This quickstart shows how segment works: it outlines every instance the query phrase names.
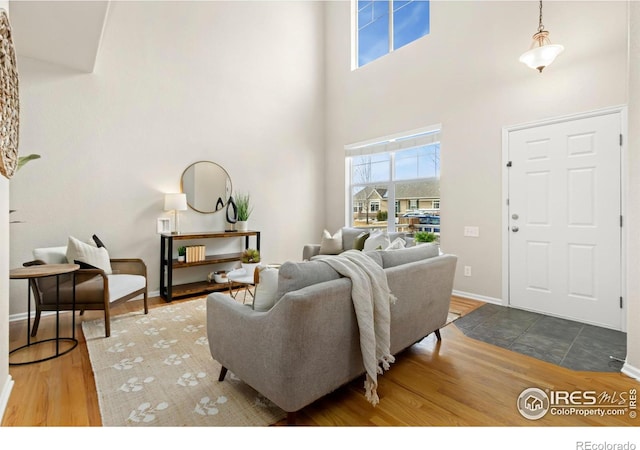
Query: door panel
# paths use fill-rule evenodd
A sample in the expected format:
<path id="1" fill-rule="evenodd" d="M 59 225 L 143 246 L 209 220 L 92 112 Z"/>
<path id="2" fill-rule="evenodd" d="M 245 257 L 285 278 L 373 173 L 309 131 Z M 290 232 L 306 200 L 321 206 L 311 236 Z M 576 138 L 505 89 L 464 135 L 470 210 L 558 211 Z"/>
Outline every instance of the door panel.
<path id="1" fill-rule="evenodd" d="M 621 184 L 620 166 L 621 154 L 619 138 L 621 131 L 620 113 L 616 112 L 511 131 L 508 136 L 509 176 L 509 304 L 512 306 L 616 329 L 622 328 L 622 311 L 620 307 L 621 285 L 621 230 L 620 226 Z"/>

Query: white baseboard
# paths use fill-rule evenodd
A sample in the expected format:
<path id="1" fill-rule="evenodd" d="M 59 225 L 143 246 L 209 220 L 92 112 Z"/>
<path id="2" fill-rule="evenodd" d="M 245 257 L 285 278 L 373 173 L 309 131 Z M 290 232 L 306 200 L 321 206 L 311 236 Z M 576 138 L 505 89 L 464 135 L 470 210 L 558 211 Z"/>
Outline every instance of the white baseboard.
<path id="1" fill-rule="evenodd" d="M 503 300 L 496 298 L 475 294 L 461 291 L 453 290 L 451 295 L 480 301 L 487 303 L 490 303 L 503 306 Z"/>
<path id="2" fill-rule="evenodd" d="M 12 378 L 10 374 L 9 374 L 7 379 L 0 393 L 0 423 L 4 416 L 5 411 L 8 404 L 9 398 L 14 384 L 14 380 Z"/>
<path id="3" fill-rule="evenodd" d="M 640 380 L 640 369 L 630 365 L 626 362 L 625 362 L 620 372 L 636 380 Z"/>

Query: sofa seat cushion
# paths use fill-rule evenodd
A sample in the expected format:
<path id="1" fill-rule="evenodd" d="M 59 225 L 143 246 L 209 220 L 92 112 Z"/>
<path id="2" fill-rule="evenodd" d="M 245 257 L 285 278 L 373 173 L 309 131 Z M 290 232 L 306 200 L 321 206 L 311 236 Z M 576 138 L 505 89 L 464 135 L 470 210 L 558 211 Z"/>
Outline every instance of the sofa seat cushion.
<path id="1" fill-rule="evenodd" d="M 145 287 L 146 283 L 145 277 L 139 275 L 121 274 L 112 274 L 107 276 L 109 283 L 109 302 L 113 302 L 119 299 L 142 289 Z M 76 303 L 80 304 L 97 303 L 101 304 L 104 302 L 103 293 L 103 277 L 99 275 L 81 282 L 76 285 Z M 60 302 L 64 304 L 70 304 L 72 301 L 72 295 L 73 285 L 71 280 L 68 276 L 65 280 L 61 279 L 60 286 Z M 43 303 L 53 305 L 56 303 L 56 288 L 55 277 L 52 277 L 53 283 L 49 283 L 45 291 L 41 291 Z"/>
<path id="2" fill-rule="evenodd" d="M 278 288 L 276 296 L 278 300 L 284 295 L 289 292 L 295 291 L 311 285 L 337 279 L 342 276 L 328 265 L 320 261 L 306 261 L 304 262 L 287 262 L 283 263 L 279 270 L 278 279 Z"/>

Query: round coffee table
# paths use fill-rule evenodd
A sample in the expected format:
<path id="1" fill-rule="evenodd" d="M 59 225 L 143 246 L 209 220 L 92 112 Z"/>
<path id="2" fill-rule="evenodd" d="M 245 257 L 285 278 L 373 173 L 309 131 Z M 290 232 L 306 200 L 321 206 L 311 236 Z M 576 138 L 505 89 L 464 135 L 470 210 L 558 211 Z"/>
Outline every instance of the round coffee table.
<path id="1" fill-rule="evenodd" d="M 19 347 L 9 352 L 10 356 L 17 352 L 35 345 L 53 341 L 57 342 L 55 354 L 38 359 L 19 362 L 9 362 L 9 365 L 25 365 L 49 360 L 63 355 L 71 351 L 79 344 L 75 336 L 75 272 L 81 267 L 77 264 L 44 264 L 18 268 L 10 270 L 10 279 L 26 279 L 29 281 L 28 288 L 27 305 L 28 309 L 27 320 L 27 344 Z M 35 342 L 31 342 L 31 284 L 30 280 L 36 278 L 50 277 L 55 275 L 56 279 L 56 337 Z M 60 275 L 73 274 L 72 315 L 72 337 L 60 337 L 59 323 Z M 60 341 L 68 341 L 73 344 L 67 349 L 61 352 L 59 347 Z"/>
<path id="2" fill-rule="evenodd" d="M 252 299 L 254 295 L 249 288 L 251 286 L 255 286 L 254 275 L 253 273 L 248 273 L 244 268 L 240 268 L 231 271 L 227 274 L 227 278 L 229 285 L 229 292 L 232 298 L 237 298 L 237 291 L 234 296 L 233 289 L 233 283 L 244 285 L 245 289 L 243 301 L 243 305 L 245 302 L 247 293 L 248 291 Z"/>

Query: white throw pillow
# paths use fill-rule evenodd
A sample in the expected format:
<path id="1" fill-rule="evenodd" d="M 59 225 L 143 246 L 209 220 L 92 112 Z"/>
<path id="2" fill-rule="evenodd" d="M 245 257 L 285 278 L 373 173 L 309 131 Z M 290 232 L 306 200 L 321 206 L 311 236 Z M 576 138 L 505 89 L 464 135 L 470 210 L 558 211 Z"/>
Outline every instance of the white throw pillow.
<path id="1" fill-rule="evenodd" d="M 390 240 L 387 231 L 375 230 L 377 231 L 372 232 L 368 239 L 364 243 L 364 251 L 384 250 L 391 245 Z"/>
<path id="2" fill-rule="evenodd" d="M 340 254 L 343 250 L 342 235 L 342 231 L 341 229 L 332 236 L 331 236 L 330 232 L 325 229 L 322 237 L 319 254 L 330 255 Z"/>
<path id="3" fill-rule="evenodd" d="M 254 294 L 253 309 L 256 311 L 267 311 L 272 308 L 276 301 L 276 297 L 278 285 L 278 279 L 279 271 L 277 268 L 265 266 L 258 266 L 259 274 L 258 284 L 256 286 Z"/>
<path id="4" fill-rule="evenodd" d="M 68 262 L 73 264 L 75 260 L 85 263 L 102 270 L 107 274 L 112 274 L 112 269 L 108 252 L 105 247 L 98 247 L 94 245 L 83 242 L 71 236 L 70 236 L 68 240 L 67 250 L 66 254 Z"/>
<path id="5" fill-rule="evenodd" d="M 384 250 L 392 250 L 403 249 L 406 247 L 406 243 L 403 237 L 398 237 Z"/>

